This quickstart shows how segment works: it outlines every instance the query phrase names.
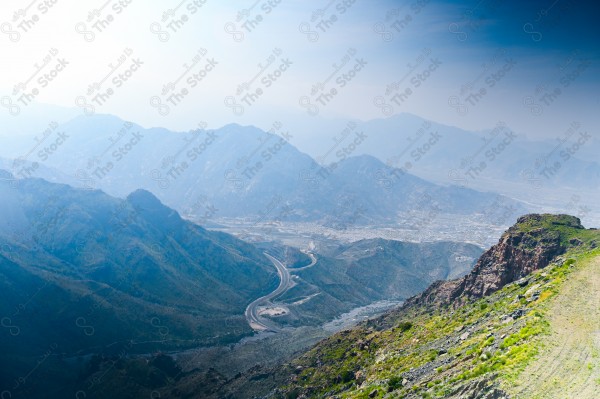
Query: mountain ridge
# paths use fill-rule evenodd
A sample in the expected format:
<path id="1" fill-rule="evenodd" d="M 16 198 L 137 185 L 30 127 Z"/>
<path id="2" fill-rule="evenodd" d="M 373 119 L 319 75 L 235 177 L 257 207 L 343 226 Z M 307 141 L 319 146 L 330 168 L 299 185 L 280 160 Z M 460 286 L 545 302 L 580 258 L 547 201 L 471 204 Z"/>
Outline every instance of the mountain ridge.
<path id="1" fill-rule="evenodd" d="M 486 204 L 495 203 L 499 197 L 489 192 L 482 192 L 451 185 L 437 185 L 412 175 L 408 171 L 390 166 L 371 156 L 358 156 L 351 148 L 341 157 L 328 157 L 322 165 L 293 146 L 289 132 L 284 126 L 275 125 L 267 132 L 252 126 L 229 124 L 217 129 L 198 129 L 188 132 L 172 132 L 163 128 L 145 128 L 110 115 L 97 115 L 90 117 L 79 117 L 56 127 L 51 134 L 64 133 L 68 138 L 43 162 L 32 155 L 29 161 L 48 168 L 38 170 L 46 178 L 88 188 L 99 188 L 111 195 L 124 198 L 138 187 L 150 191 L 164 203 L 190 218 L 208 214 L 211 218 L 230 217 L 262 221 L 283 218 L 290 221 L 309 221 L 324 222 L 337 212 L 353 226 L 374 223 L 390 223 L 390 218 L 397 219 L 417 205 L 417 210 L 455 214 L 478 214 L 490 224 L 497 218 L 486 209 Z M 501 197 L 506 206 L 514 207 L 513 216 L 524 212 L 526 204 Z"/>

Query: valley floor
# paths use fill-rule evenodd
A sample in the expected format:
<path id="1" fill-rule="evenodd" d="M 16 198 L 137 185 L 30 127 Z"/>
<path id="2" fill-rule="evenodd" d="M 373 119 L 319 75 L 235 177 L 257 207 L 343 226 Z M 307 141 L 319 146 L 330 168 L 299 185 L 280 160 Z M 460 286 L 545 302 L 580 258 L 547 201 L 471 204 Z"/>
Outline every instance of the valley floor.
<path id="1" fill-rule="evenodd" d="M 576 270 L 564 284 L 559 293 L 552 301 L 548 313 L 551 331 L 551 335 L 544 338 L 544 345 L 537 359 L 528 366 L 520 377 L 518 385 L 509 390 L 512 398 L 543 399 L 562 399 L 566 398 L 593 399 L 600 397 L 600 255 L 588 261 L 587 265 Z"/>

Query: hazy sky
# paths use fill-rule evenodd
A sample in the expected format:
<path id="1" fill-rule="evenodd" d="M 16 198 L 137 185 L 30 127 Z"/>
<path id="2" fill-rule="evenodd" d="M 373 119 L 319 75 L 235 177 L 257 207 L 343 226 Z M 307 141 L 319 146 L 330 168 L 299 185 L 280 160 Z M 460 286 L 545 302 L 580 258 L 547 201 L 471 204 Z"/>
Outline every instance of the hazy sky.
<path id="1" fill-rule="evenodd" d="M 33 116 L 50 120 L 60 114 L 37 116 L 37 102 L 71 108 L 77 113 L 111 113 L 147 126 L 161 126 L 186 131 L 202 123 L 214 128 L 232 122 L 268 128 L 276 119 L 299 128 L 317 126 L 320 119 L 374 119 L 405 111 L 443 123 L 471 129 L 484 129 L 504 120 L 517 131 L 540 137 L 557 137 L 574 120 L 591 129 L 598 127 L 600 100 L 598 7 L 589 2 L 555 0 L 518 2 L 494 0 L 468 1 L 427 1 L 339 0 L 299 1 L 251 0 L 237 1 L 191 0 L 148 1 L 136 0 L 3 0 L 0 4 L 0 98 L 0 122 L 6 126 L 24 125 Z"/>

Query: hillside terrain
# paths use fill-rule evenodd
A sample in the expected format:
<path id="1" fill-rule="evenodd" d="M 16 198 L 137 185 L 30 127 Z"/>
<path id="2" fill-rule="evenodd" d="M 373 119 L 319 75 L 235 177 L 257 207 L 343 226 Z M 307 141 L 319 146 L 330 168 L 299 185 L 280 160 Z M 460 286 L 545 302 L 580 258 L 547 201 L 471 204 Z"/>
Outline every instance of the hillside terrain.
<path id="1" fill-rule="evenodd" d="M 276 370 L 256 370 L 236 381 L 224 382 L 218 397 L 242 398 L 269 394 L 272 398 L 483 398 L 487 399 L 564 397 L 563 392 L 579 392 L 591 398 L 596 390 L 594 376 L 598 367 L 595 322 L 583 316 L 597 304 L 594 274 L 598 263 L 600 232 L 583 228 L 577 218 L 564 215 L 529 215 L 522 218 L 504 234 L 499 243 L 482 255 L 472 272 L 457 280 L 435 283 L 423 293 L 411 298 L 399 309 L 323 340 L 308 352 Z M 530 387 L 528 377 L 537 380 Z"/>
<path id="2" fill-rule="evenodd" d="M 501 1 L 495 0 L 245 0 L 95 1 L 0 0 L 0 168 L 0 399 L 600 399 L 600 23 L 600 2 L 564 0 Z"/>
<path id="3" fill-rule="evenodd" d="M 547 307 L 547 318 L 549 325 L 549 333 L 541 343 L 539 356 L 527 366 L 513 386 L 507 386 L 507 392 L 512 393 L 515 398 L 552 399 L 568 398 L 591 399 L 600 397 L 600 342 L 599 338 L 600 328 L 600 255 L 583 262 L 581 266 L 573 271 L 556 296 Z"/>
<path id="4" fill-rule="evenodd" d="M 40 372 L 47 367 L 56 374 L 51 378 L 33 378 L 21 389 L 11 389 L 13 397 L 35 397 L 41 392 L 51 393 L 79 362 L 84 363 L 90 354 L 114 355 L 123 352 L 131 354 L 234 342 L 253 333 L 243 316 L 244 307 L 253 299 L 270 291 L 277 283 L 277 276 L 272 266 L 258 249 L 226 234 L 208 231 L 183 219 L 173 210 L 164 206 L 149 192 L 138 189 L 123 200 L 111 197 L 97 190 L 83 190 L 38 179 L 21 179 L 16 184 L 9 173 L 1 171 L 0 194 L 2 201 L 0 208 L 0 313 L 3 327 L 0 331 L 0 369 L 2 387 L 24 385 L 18 382 L 47 353 L 43 367 L 36 367 Z"/>
<path id="5" fill-rule="evenodd" d="M 223 347 L 255 334 L 244 314 L 248 304 L 276 290 L 280 280 L 268 250 L 284 259 L 293 278 L 292 285 L 273 298 L 273 304 L 288 311 L 284 316 L 265 314 L 279 328 L 318 326 L 356 308 L 367 305 L 384 298 L 402 300 L 420 291 L 436 279 L 465 274 L 481 251 L 476 245 L 446 242 L 417 244 L 383 240 L 368 240 L 343 246 L 334 256 L 307 255 L 295 249 L 274 243 L 259 248 L 221 232 L 210 231 L 183 219 L 176 211 L 164 205 L 149 191 L 136 190 L 124 199 L 117 199 L 97 190 L 78 189 L 34 178 L 16 180 L 9 172 L 0 171 L 0 219 L 0 290 L 1 294 L 0 387 L 18 386 L 10 391 L 14 398 L 45 394 L 50 398 L 70 393 L 77 379 L 93 376 L 111 359 L 143 358 L 158 351 L 175 352 L 193 348 Z M 36 368 L 38 377 L 54 371 L 53 377 L 34 378 L 29 384 L 13 384 L 35 365 L 41 353 L 48 353 L 43 365 Z M 328 333 L 316 329 L 303 344 L 302 349 Z M 158 359 L 159 367 L 178 367 L 171 356 Z M 383 277 L 369 272 L 377 263 Z"/>
<path id="6" fill-rule="evenodd" d="M 69 353 L 91 347 L 136 337 L 136 341 L 159 341 L 158 327 L 169 325 L 169 334 L 160 340 L 161 345 L 187 346 L 205 340 L 222 340 L 230 330 L 222 326 L 225 322 L 239 326 L 245 334 L 251 333 L 240 314 L 249 300 L 270 290 L 277 283 L 277 275 L 259 250 L 226 234 L 211 232 L 184 220 L 174 211 L 160 203 L 151 193 L 142 190 L 136 191 L 123 200 L 113 198 L 99 191 L 80 190 L 38 179 L 23 179 L 15 187 L 0 181 L 0 194 L 4 200 L 0 211 L 4 222 L 0 228 L 2 271 L 6 275 L 2 282 L 4 288 L 3 314 L 13 314 L 20 303 L 31 303 L 26 312 L 17 312 L 13 322 L 25 324 L 39 323 L 36 329 L 31 326 L 28 331 L 47 331 L 45 338 L 31 339 L 44 347 L 52 342 L 61 343 L 61 350 Z M 54 320 L 38 317 L 30 319 L 30 313 L 60 315 Z M 15 342 L 3 340 L 5 353 L 16 349 Z M 89 330 L 94 329 L 94 334 L 84 335 L 85 329 L 76 325 L 77 320 Z M 146 327 L 153 321 L 161 321 L 154 330 Z M 62 325 L 61 329 L 50 328 L 55 323 Z M 19 338 L 26 342 L 25 329 Z"/>
<path id="7" fill-rule="evenodd" d="M 290 315 L 279 318 L 293 325 L 311 325 L 333 319 L 342 309 L 345 313 L 352 309 L 375 301 L 386 300 L 401 301 L 423 290 L 435 280 L 445 280 L 466 274 L 473 265 L 481 253 L 481 249 L 471 244 L 450 242 L 412 243 L 380 239 L 369 239 L 343 245 L 328 256 L 317 255 L 317 262 L 315 266 L 292 271 L 295 284 L 291 289 L 277 299 L 291 310 Z"/>

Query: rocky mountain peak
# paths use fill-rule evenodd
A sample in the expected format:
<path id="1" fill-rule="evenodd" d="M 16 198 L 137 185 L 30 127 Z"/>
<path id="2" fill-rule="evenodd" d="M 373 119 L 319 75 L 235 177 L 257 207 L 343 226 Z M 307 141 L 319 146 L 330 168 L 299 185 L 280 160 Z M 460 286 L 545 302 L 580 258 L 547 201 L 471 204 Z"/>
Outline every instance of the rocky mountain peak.
<path id="1" fill-rule="evenodd" d="M 534 271 L 545 267 L 557 256 L 563 254 L 571 244 L 567 238 L 567 234 L 562 230 L 584 229 L 579 219 L 568 215 L 530 214 L 519 218 L 517 222 L 503 234 L 498 243 L 492 247 L 482 255 L 473 269 L 469 274 L 460 279 L 444 282 L 438 282 L 429 287 L 425 292 L 406 301 L 406 306 L 436 304 L 458 306 L 469 299 L 475 299 L 489 295 L 510 283 L 518 280 L 528 275 Z"/>

